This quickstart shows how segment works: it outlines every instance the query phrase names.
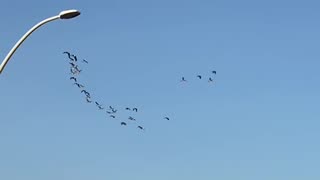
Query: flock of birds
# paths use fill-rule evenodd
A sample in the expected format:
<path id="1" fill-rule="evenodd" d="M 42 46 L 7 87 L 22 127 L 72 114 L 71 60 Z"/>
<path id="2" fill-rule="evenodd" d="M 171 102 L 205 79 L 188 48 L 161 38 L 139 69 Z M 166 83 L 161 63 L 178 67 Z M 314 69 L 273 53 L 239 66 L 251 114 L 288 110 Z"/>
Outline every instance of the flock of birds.
<path id="1" fill-rule="evenodd" d="M 211 76 L 207 78 L 209 80 L 206 82 L 213 83 L 213 76 L 215 76 L 217 72 L 214 70 L 211 71 Z M 202 75 L 199 74 L 195 77 L 200 80 L 204 79 Z M 182 77 L 180 81 L 181 82 L 187 82 L 186 78 L 184 77 Z"/>
<path id="2" fill-rule="evenodd" d="M 79 78 L 80 73 L 81 75 L 82 70 L 79 66 L 78 63 L 80 62 L 86 64 L 90 63 L 86 60 L 84 59 L 80 60 L 79 61 L 76 55 L 72 54 L 66 51 L 62 53 L 67 55 L 69 59 L 70 69 L 70 77 L 69 79 L 74 82 L 72 83 L 80 89 L 81 94 L 84 94 L 85 101 L 90 104 L 94 104 L 97 108 L 98 110 L 105 111 L 107 115 L 111 118 L 116 119 L 117 115 L 118 109 L 111 105 L 107 107 L 103 106 L 100 102 L 96 101 L 94 101 L 92 96 L 91 93 L 86 90 L 84 85 L 80 83 Z M 134 116 L 129 116 L 125 122 L 124 120 L 120 121 L 120 126 L 126 126 L 128 125 L 128 121 L 137 122 L 136 118 L 132 117 Z M 127 111 L 131 111 L 137 113 L 139 108 L 135 107 L 127 107 L 123 110 Z M 137 128 L 141 130 L 145 130 L 145 128 L 141 125 L 137 125 Z M 170 120 L 170 118 L 168 117 L 164 117 L 165 120 Z"/>

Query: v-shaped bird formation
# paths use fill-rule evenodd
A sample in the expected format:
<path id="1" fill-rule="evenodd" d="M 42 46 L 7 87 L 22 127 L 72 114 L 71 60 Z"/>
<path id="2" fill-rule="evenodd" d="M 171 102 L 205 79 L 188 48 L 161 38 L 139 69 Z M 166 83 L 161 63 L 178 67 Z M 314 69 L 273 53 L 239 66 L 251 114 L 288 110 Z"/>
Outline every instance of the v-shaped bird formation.
<path id="1" fill-rule="evenodd" d="M 62 54 L 66 54 L 69 60 L 70 68 L 70 76 L 69 78 L 75 86 L 79 89 L 80 93 L 84 95 L 84 102 L 88 103 L 89 104 L 93 104 L 97 109 L 101 111 L 105 111 L 106 115 L 108 118 L 117 119 L 119 120 L 119 122 L 121 126 L 125 126 L 129 125 L 129 122 L 134 122 L 136 125 L 137 123 L 136 128 L 144 131 L 146 129 L 141 125 L 140 125 L 138 120 L 132 115 L 131 115 L 126 119 L 120 118 L 118 119 L 118 110 L 113 106 L 112 105 L 106 106 L 99 101 L 95 100 L 94 99 L 92 95 L 81 82 L 79 76 L 83 70 L 80 67 L 79 62 L 83 64 L 82 65 L 90 63 L 87 60 L 83 59 L 78 61 L 78 57 L 76 55 L 72 54 L 66 51 Z M 136 107 L 126 107 L 126 108 L 122 110 L 127 111 L 128 111 L 136 113 L 138 112 L 138 108 Z M 164 117 L 164 119 L 169 120 L 169 117 Z"/>

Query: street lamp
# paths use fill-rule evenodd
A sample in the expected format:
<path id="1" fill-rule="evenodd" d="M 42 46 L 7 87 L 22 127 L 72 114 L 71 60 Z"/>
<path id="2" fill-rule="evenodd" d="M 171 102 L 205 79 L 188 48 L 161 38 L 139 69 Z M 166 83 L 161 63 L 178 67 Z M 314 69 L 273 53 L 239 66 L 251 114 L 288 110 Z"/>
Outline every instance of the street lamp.
<path id="1" fill-rule="evenodd" d="M 21 37 L 21 38 L 14 46 L 7 55 L 3 61 L 0 66 L 0 75 L 13 54 L 26 38 L 33 32 L 38 28 L 44 24 L 58 19 L 70 19 L 80 15 L 80 12 L 77 10 L 66 10 L 61 12 L 57 15 L 52 17 L 50 17 L 40 22 L 34 26 L 27 32 Z"/>

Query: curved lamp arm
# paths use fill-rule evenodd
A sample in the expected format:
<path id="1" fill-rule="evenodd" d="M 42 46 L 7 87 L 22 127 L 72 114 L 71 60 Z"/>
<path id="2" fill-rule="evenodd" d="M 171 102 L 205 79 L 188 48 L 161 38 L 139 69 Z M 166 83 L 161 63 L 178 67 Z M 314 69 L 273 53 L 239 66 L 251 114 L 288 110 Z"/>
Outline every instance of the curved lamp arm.
<path id="1" fill-rule="evenodd" d="M 54 16 L 46 19 L 40 22 L 34 26 L 20 38 L 20 39 L 14 46 L 7 55 L 3 61 L 0 66 L 0 73 L 1 73 L 11 57 L 17 49 L 30 34 L 34 31 L 41 26 L 46 23 L 60 18 L 59 17 L 58 15 L 56 16 Z"/>
<path id="2" fill-rule="evenodd" d="M 20 39 L 14 46 L 7 55 L 3 61 L 0 66 L 0 75 L 10 59 L 11 57 L 17 49 L 29 35 L 33 32 L 38 28 L 43 25 L 47 23 L 61 18 L 62 19 L 69 19 L 74 17 L 80 15 L 80 12 L 76 10 L 65 10 L 67 11 L 62 11 L 60 14 L 46 19 L 40 22 L 34 26 L 20 38 Z"/>

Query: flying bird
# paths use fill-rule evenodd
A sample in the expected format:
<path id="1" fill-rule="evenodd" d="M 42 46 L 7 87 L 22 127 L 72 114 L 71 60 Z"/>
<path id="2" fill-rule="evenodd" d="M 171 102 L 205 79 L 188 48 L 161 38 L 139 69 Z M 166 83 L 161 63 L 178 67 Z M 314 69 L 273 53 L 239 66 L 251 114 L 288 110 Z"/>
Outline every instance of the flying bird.
<path id="1" fill-rule="evenodd" d="M 77 72 L 81 72 L 83 70 L 79 69 L 80 68 L 76 65 L 77 66 L 73 67 Z"/>
<path id="2" fill-rule="evenodd" d="M 70 70 L 72 74 L 77 75 L 75 74 L 79 74 L 83 71 L 77 67 L 79 66 L 74 66 L 76 67 L 71 67 Z"/>
<path id="3" fill-rule="evenodd" d="M 128 125 L 124 122 L 121 122 L 121 125 Z"/>
<path id="4" fill-rule="evenodd" d="M 186 81 L 184 76 L 183 78 L 182 76 L 181 81 L 181 82 Z"/>
<path id="5" fill-rule="evenodd" d="M 101 105 L 99 103 L 95 101 L 95 103 L 98 107 L 99 106 Z"/>
<path id="6" fill-rule="evenodd" d="M 136 108 L 131 109 L 136 112 L 139 110 Z"/>
<path id="7" fill-rule="evenodd" d="M 77 65 L 72 62 L 68 63 L 73 67 L 76 67 Z"/>
<path id="8" fill-rule="evenodd" d="M 74 77 L 70 77 L 70 80 L 75 80 L 73 81 L 77 82 L 77 79 Z"/>
<path id="9" fill-rule="evenodd" d="M 110 108 L 112 112 L 115 113 L 118 111 L 114 108 L 115 107 L 109 106 L 109 110 Z"/>
<path id="10" fill-rule="evenodd" d="M 70 56 L 71 58 L 71 54 L 69 52 L 65 51 L 64 53 L 63 51 L 63 54 L 67 54 L 70 59 L 71 59 Z"/>
<path id="11" fill-rule="evenodd" d="M 113 112 L 107 111 L 105 111 L 109 114 L 111 114 Z"/>
<path id="12" fill-rule="evenodd" d="M 201 75 L 197 75 L 197 76 L 200 80 L 202 77 Z"/>
<path id="13" fill-rule="evenodd" d="M 137 126 L 137 128 L 138 128 L 142 130 L 146 130 L 141 126 Z"/>
<path id="14" fill-rule="evenodd" d="M 86 93 L 84 94 L 88 97 L 90 97 L 90 93 L 85 90 L 81 90 L 81 93 Z"/>
<path id="15" fill-rule="evenodd" d="M 136 119 L 130 116 L 129 117 L 128 119 L 134 121 L 136 121 Z"/>
<path id="16" fill-rule="evenodd" d="M 71 74 L 75 75 L 76 73 L 77 75 L 77 72 L 73 67 L 71 68 L 70 69 Z"/>
<path id="17" fill-rule="evenodd" d="M 213 79 L 210 77 L 208 81 L 209 82 L 213 82 Z"/>
<path id="18" fill-rule="evenodd" d="M 170 120 L 169 117 L 164 117 L 164 119 L 169 120 Z"/>
<path id="19" fill-rule="evenodd" d="M 214 74 L 216 74 L 216 71 L 210 71 Z"/>
<path id="20" fill-rule="evenodd" d="M 63 53 L 63 54 L 72 55 L 68 52 L 66 51 L 64 52 Z"/>
<path id="21" fill-rule="evenodd" d="M 84 59 L 81 61 L 88 64 L 88 61 L 87 61 Z"/>
<path id="22" fill-rule="evenodd" d="M 110 117 L 115 118 L 115 115 L 110 115 Z"/>
<path id="23" fill-rule="evenodd" d="M 92 101 L 91 102 L 90 97 L 86 97 L 86 99 L 87 103 L 91 103 Z"/>
<path id="24" fill-rule="evenodd" d="M 84 86 L 78 83 L 73 83 L 76 85 L 80 88 L 83 88 Z"/>
<path id="25" fill-rule="evenodd" d="M 75 55 L 71 55 L 74 59 L 73 60 L 77 62 L 77 57 Z"/>
<path id="26" fill-rule="evenodd" d="M 103 110 L 104 108 L 103 109 L 102 105 L 100 105 L 98 106 L 99 110 Z"/>
<path id="27" fill-rule="evenodd" d="M 126 107 L 125 110 L 132 110 L 128 107 Z"/>

